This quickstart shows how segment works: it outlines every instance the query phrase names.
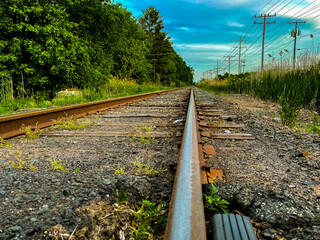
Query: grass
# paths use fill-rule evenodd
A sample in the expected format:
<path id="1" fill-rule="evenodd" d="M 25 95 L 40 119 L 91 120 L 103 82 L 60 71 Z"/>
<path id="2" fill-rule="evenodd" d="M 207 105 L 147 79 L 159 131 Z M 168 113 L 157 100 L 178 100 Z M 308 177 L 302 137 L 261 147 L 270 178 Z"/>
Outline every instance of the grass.
<path id="1" fill-rule="evenodd" d="M 117 174 L 125 174 L 125 167 L 120 167 L 120 163 L 118 165 L 118 169 L 114 172 L 115 176 Z"/>
<path id="2" fill-rule="evenodd" d="M 197 84 L 197 86 L 207 91 L 218 93 L 246 93 L 262 99 L 263 100 L 269 100 L 281 103 L 280 115 L 283 125 L 294 126 L 301 108 L 316 109 L 320 109 L 320 95 L 319 91 L 320 87 L 320 62 L 301 69 L 292 70 L 288 69 L 271 69 L 261 72 L 255 72 L 236 75 L 232 75 L 221 82 L 217 81 L 213 83 L 207 80 L 204 80 Z"/>
<path id="3" fill-rule="evenodd" d="M 135 126 L 136 129 L 139 134 L 139 136 L 136 136 L 130 137 L 130 140 L 131 142 L 138 141 L 142 144 L 154 144 L 156 141 L 154 136 L 152 136 L 152 133 L 153 127 L 143 126 Z"/>
<path id="4" fill-rule="evenodd" d="M 66 164 L 62 163 L 62 160 L 54 159 L 49 158 L 48 160 L 51 164 L 52 166 L 52 170 L 55 170 L 61 172 L 67 172 L 67 168 L 66 170 L 65 165 Z"/>
<path id="5" fill-rule="evenodd" d="M 317 112 L 315 112 L 313 118 L 313 124 L 307 124 L 306 127 L 305 131 L 310 132 L 316 133 L 320 134 L 320 127 L 319 123 L 320 121 L 319 116 Z"/>
<path id="6" fill-rule="evenodd" d="M 8 142 L 9 141 L 2 139 L 0 136 L 0 148 L 6 148 L 4 147 L 12 148 L 13 144 L 12 146 L 12 143 Z"/>
<path id="7" fill-rule="evenodd" d="M 33 164 L 31 161 L 32 157 L 31 155 L 26 157 L 21 153 L 18 151 L 19 149 L 12 151 L 11 154 L 9 161 L 10 162 L 6 164 L 9 165 L 11 165 L 14 169 L 21 170 L 26 170 L 36 171 L 37 169 L 37 167 L 33 165 Z"/>
<path id="8" fill-rule="evenodd" d="M 31 126 L 26 126 L 23 124 L 21 128 L 22 132 L 23 130 L 27 136 L 32 143 L 35 139 L 36 139 L 40 137 L 40 136 L 43 131 L 44 130 L 42 130 L 38 128 L 37 127 L 38 122 L 35 128 L 34 128 Z"/>
<path id="9" fill-rule="evenodd" d="M 154 239 L 154 235 L 159 233 L 165 228 L 167 216 L 168 204 L 159 204 L 157 207 L 156 204 L 151 202 L 147 200 L 144 200 L 140 208 L 136 211 L 133 212 L 137 219 L 137 222 L 131 227 L 134 231 L 134 235 L 132 235 L 133 239 L 138 239 L 136 240 L 145 239 Z"/>
<path id="10" fill-rule="evenodd" d="M 139 84 L 132 80 L 120 79 L 114 77 L 110 77 L 104 85 L 100 86 L 96 89 L 84 89 L 80 90 L 81 94 L 74 96 L 62 96 L 51 99 L 47 96 L 40 96 L 35 94 L 26 98 L 17 97 L 13 98 L 8 93 L 4 94 L 0 91 L 0 115 L 12 114 L 12 113 L 22 109 L 40 109 L 52 107 L 59 107 L 68 105 L 73 104 L 82 103 L 101 100 L 132 95 L 153 92 L 161 90 L 167 90 L 171 88 L 168 87 L 150 83 Z"/>
<path id="11" fill-rule="evenodd" d="M 55 120 L 53 118 L 54 127 L 53 125 L 52 129 L 72 130 L 77 130 L 95 126 L 99 119 L 97 116 L 95 119 L 86 118 L 83 118 L 77 119 L 76 116 L 71 116 L 69 117 L 61 117 Z"/>
<path id="12" fill-rule="evenodd" d="M 133 164 L 137 169 L 139 173 L 143 173 L 149 175 L 154 175 L 159 173 L 159 171 L 157 171 L 151 167 L 147 162 L 147 164 L 143 164 L 141 160 L 139 159 L 141 158 L 136 158 L 136 160 Z"/>

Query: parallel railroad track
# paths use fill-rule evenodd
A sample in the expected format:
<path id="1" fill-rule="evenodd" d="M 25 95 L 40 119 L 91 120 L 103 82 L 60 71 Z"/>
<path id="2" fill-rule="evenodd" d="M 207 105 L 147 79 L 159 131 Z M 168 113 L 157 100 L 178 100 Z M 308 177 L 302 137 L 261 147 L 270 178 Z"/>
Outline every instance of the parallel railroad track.
<path id="1" fill-rule="evenodd" d="M 133 201 L 140 203 L 145 197 L 156 202 L 168 201 L 173 189 L 166 233 L 166 239 L 206 239 L 205 220 L 202 198 L 202 184 L 212 183 L 216 178 L 222 179 L 223 172 L 210 168 L 210 162 L 215 154 L 212 139 L 250 140 L 255 138 L 245 132 L 243 125 L 234 123 L 236 118 L 222 110 L 216 109 L 207 101 L 202 101 L 201 90 L 186 88 L 174 92 L 156 93 L 152 95 L 141 95 L 137 97 L 106 101 L 102 107 L 82 106 L 81 113 L 72 106 L 57 110 L 26 114 L 27 120 L 18 115 L 10 117 L 0 118 L 1 137 L 8 138 L 22 134 L 21 123 L 33 125 L 38 122 L 38 127 L 47 127 L 52 124 L 51 118 L 65 115 L 66 110 L 68 115 L 84 116 L 99 119 L 94 127 L 76 131 L 47 129 L 34 143 L 21 141 L 26 138 L 22 136 L 12 140 L 20 158 L 24 158 L 26 153 L 36 160 L 32 163 L 38 167 L 35 174 L 27 172 L 22 180 L 10 166 L 2 169 L 2 181 L 7 181 L 7 188 L 18 183 L 27 187 L 20 187 L 20 195 L 27 191 L 30 196 L 28 209 L 42 209 L 43 202 L 48 202 L 49 209 L 56 209 L 49 214 L 40 216 L 38 211 L 27 212 L 15 191 L 5 188 L 7 208 L 0 207 L 7 220 L 0 224 L 0 228 L 10 229 L 11 224 L 17 224 L 21 216 L 14 217 L 9 213 L 14 209 L 21 211 L 27 219 L 34 218 L 43 221 L 43 226 L 37 226 L 32 222 L 24 222 L 30 231 L 4 231 L 5 236 L 14 235 L 27 238 L 39 237 L 45 228 L 58 223 L 73 227 L 83 220 L 76 217 L 75 209 L 95 201 L 108 201 L 107 197 L 115 198 L 119 189 L 123 189 Z M 48 159 L 58 159 L 65 163 L 68 173 L 48 171 Z M 161 172 L 161 176 L 149 177 L 135 169 L 135 161 L 147 165 L 156 171 Z M 174 175 L 169 169 L 176 164 L 177 172 L 174 186 L 172 187 Z M 12 157 L 12 150 L 5 149 L 2 156 Z M 39 182 L 42 178 L 46 179 L 39 185 L 32 186 L 26 182 Z M 72 174 L 72 169 L 82 171 L 82 175 Z M 122 167 L 125 174 L 113 174 Z M 59 212 L 59 208 L 64 207 L 64 213 Z M 40 115 L 41 121 L 36 118 L 36 114 Z M 60 198 L 63 206 L 56 200 Z M 75 198 L 80 200 L 75 203 Z M 6 127 L 6 121 L 10 126 Z"/>

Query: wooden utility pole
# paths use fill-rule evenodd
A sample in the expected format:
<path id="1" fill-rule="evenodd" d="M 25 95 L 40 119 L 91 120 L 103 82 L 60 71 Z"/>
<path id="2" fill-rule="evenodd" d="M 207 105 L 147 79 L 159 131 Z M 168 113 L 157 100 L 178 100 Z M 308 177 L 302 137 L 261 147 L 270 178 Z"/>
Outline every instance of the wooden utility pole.
<path id="1" fill-rule="evenodd" d="M 275 17 L 276 15 L 275 13 L 274 15 L 266 14 L 268 15 L 264 14 L 259 15 L 261 16 L 256 16 L 255 14 L 254 18 L 263 18 L 263 23 L 259 23 L 255 21 L 254 20 L 254 24 L 264 25 L 263 26 L 263 31 L 262 48 L 262 52 L 261 67 L 261 71 L 263 71 L 264 63 L 264 51 L 265 35 L 265 31 L 266 25 L 274 24 L 275 22 L 276 21 L 270 22 L 266 22 L 267 18 Z"/>
<path id="2" fill-rule="evenodd" d="M 307 22 L 303 21 L 305 22 L 301 22 L 295 21 L 297 22 L 288 22 L 288 24 L 295 24 L 295 31 L 294 29 L 291 33 L 291 36 L 294 37 L 294 44 L 293 59 L 293 70 L 295 70 L 296 54 L 296 42 L 298 33 L 297 29 L 297 25 L 300 24 L 304 24 Z"/>
<path id="3" fill-rule="evenodd" d="M 241 50 L 246 47 L 242 47 L 243 38 L 241 36 L 239 42 L 239 47 L 235 47 L 238 48 L 239 48 L 239 52 L 238 61 L 239 61 L 238 68 L 238 74 L 241 74 Z"/>
<path id="4" fill-rule="evenodd" d="M 217 59 L 217 67 L 212 70 L 215 70 L 216 72 L 216 77 L 218 80 L 219 70 L 222 68 L 219 68 L 219 62 Z"/>
<path id="5" fill-rule="evenodd" d="M 229 65 L 228 70 L 229 70 L 228 74 L 229 72 L 229 77 L 230 75 L 230 69 L 231 61 L 235 61 L 237 60 L 232 60 L 230 59 L 236 56 L 226 56 L 228 59 L 229 60 L 225 60 L 223 61 L 227 61 Z"/>
<path id="6" fill-rule="evenodd" d="M 242 73 L 241 72 L 241 44 L 242 40 L 240 36 L 239 45 L 239 58 L 238 62 L 239 60 L 238 74 Z"/>

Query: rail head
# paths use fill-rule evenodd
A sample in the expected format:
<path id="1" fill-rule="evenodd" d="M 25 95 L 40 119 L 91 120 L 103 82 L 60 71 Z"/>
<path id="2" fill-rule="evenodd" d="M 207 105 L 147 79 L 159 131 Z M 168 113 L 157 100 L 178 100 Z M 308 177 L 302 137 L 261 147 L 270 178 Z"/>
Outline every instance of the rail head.
<path id="1" fill-rule="evenodd" d="M 165 236 L 165 239 L 176 240 L 206 239 L 205 221 L 204 212 L 200 171 L 200 164 L 198 148 L 198 139 L 196 129 L 196 115 L 194 98 L 193 93 L 193 89 L 191 89 L 190 98 L 187 116 L 178 163 L 170 206 Z"/>

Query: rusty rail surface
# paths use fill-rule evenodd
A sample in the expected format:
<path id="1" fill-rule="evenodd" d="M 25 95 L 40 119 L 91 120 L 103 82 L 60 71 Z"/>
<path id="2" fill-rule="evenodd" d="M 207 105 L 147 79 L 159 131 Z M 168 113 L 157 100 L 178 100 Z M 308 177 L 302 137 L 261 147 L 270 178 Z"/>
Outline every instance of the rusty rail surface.
<path id="1" fill-rule="evenodd" d="M 52 119 L 56 119 L 60 117 L 70 116 L 74 115 L 78 117 L 82 117 L 96 112 L 105 110 L 109 108 L 118 106 L 141 100 L 157 96 L 175 90 L 168 90 L 164 91 L 150 93 L 131 96 L 112 99 L 93 102 L 68 106 L 57 108 L 33 112 L 22 114 L 11 115 L 11 116 L 0 117 L 0 137 L 3 139 L 14 137 L 25 133 L 20 130 L 22 125 L 31 126 L 35 128 L 42 128 L 47 127 L 53 124 Z"/>
<path id="2" fill-rule="evenodd" d="M 206 238 L 205 222 L 201 181 L 200 172 L 200 165 L 197 130 L 197 125 L 195 105 L 193 93 L 193 88 L 190 94 L 190 98 L 187 116 L 178 163 L 170 206 L 168 219 L 165 236 L 165 239 L 176 240 L 191 240 L 196 239 L 201 240 Z"/>

